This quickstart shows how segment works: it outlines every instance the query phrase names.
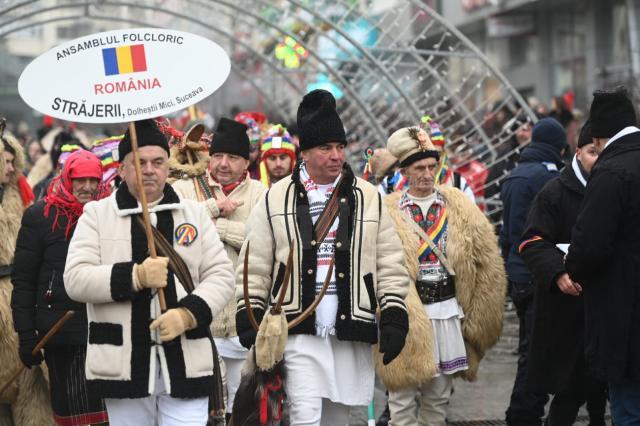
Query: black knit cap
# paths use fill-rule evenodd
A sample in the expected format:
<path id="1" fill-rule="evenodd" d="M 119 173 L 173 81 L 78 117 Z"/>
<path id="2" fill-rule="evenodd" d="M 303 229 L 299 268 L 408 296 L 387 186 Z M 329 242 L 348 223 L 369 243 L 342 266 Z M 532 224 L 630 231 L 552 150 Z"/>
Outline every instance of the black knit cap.
<path id="1" fill-rule="evenodd" d="M 582 127 L 579 136 L 577 145 L 579 149 L 593 142 L 591 134 L 591 124 L 589 120 L 587 120 Z"/>
<path id="2" fill-rule="evenodd" d="M 250 151 L 250 141 L 247 132 L 247 126 L 241 123 L 231 119 L 222 117 L 219 122 L 216 131 L 214 132 L 213 139 L 209 149 L 209 154 L 218 153 L 225 153 L 239 156 L 248 160 Z"/>
<path id="3" fill-rule="evenodd" d="M 168 143 L 166 136 L 159 130 L 154 120 L 150 119 L 133 122 L 135 126 L 138 146 L 140 148 L 144 146 L 158 146 L 166 150 L 168 157 L 170 154 Z M 132 152 L 131 137 L 128 127 L 118 146 L 119 161 L 123 161 L 126 155 Z"/>
<path id="4" fill-rule="evenodd" d="M 612 90 L 598 90 L 593 93 L 593 99 L 590 112 L 591 132 L 591 136 L 595 138 L 610 138 L 626 127 L 636 125 L 636 114 L 632 103 L 627 94 L 626 87 L 620 86 Z"/>
<path id="5" fill-rule="evenodd" d="M 303 98 L 298 108 L 297 115 L 297 124 L 299 131 L 299 141 L 301 150 L 305 150 L 329 143 L 336 142 L 346 145 L 347 142 L 343 124 L 336 110 L 336 101 L 332 94 L 326 90 L 316 89 L 306 94 Z"/>

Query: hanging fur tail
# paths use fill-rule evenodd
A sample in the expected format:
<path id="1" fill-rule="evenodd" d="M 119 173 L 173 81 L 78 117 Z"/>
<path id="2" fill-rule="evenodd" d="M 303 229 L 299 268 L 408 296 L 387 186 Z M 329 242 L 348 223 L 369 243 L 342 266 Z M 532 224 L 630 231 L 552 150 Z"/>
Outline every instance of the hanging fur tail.
<path id="1" fill-rule="evenodd" d="M 283 416 L 283 404 L 286 397 L 284 387 L 285 378 L 284 359 L 277 363 L 272 369 L 265 371 L 259 369 L 256 364 L 254 347 L 252 347 L 243 366 L 241 377 L 241 382 L 234 398 L 232 424 L 236 426 L 278 426 L 282 424 Z"/>

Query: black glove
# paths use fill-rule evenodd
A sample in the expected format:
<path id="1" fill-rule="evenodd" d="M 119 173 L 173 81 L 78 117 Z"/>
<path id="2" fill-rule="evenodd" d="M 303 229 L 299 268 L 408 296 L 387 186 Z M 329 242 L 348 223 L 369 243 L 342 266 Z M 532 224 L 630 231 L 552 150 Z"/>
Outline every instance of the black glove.
<path id="1" fill-rule="evenodd" d="M 248 314 L 246 309 L 242 309 L 236 313 L 236 329 L 241 345 L 248 349 L 250 349 L 255 343 L 257 335 L 257 331 L 252 326 L 248 318 Z M 255 317 L 258 324 L 260 324 L 264 315 L 264 310 L 258 308 L 254 308 L 253 311 Z"/>
<path id="2" fill-rule="evenodd" d="M 38 365 L 43 361 L 43 356 L 40 350 L 35 356 L 30 352 L 34 349 L 38 342 L 38 336 L 34 333 L 21 333 L 19 336 L 19 356 L 21 361 L 25 366 L 27 368 Z"/>
<path id="3" fill-rule="evenodd" d="M 406 311 L 397 307 L 392 307 L 382 310 L 380 324 L 380 333 L 379 352 L 384 354 L 383 359 L 383 364 L 387 365 L 399 355 L 405 344 L 406 337 L 408 330 L 408 317 Z"/>
<path id="4" fill-rule="evenodd" d="M 240 332 L 238 335 L 240 343 L 246 348 L 249 349 L 255 344 L 256 339 L 257 335 L 257 331 L 252 328 L 249 329 L 244 331 L 245 332 Z"/>

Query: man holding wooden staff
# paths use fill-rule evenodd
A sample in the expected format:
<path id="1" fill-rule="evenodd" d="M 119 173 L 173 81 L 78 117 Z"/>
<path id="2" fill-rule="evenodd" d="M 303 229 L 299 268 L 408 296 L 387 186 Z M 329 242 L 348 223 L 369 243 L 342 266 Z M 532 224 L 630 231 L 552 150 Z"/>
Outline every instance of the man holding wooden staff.
<path id="1" fill-rule="evenodd" d="M 231 263 L 205 208 L 194 201 L 180 199 L 167 183 L 169 148 L 165 137 L 151 119 L 135 123 L 125 135 L 119 146 L 121 186 L 109 198 L 86 205 L 70 245 L 64 277 L 66 291 L 72 299 L 86 303 L 89 326 L 86 369 L 87 380 L 105 400 L 111 425 L 204 425 L 208 419 L 208 396 L 213 392 L 213 349 L 208 330 L 212 320 L 224 307 L 232 296 L 234 281 Z M 155 251 L 140 217 L 146 200 L 157 246 L 168 246 L 170 257 L 154 257 Z M 176 265 L 176 257 L 182 258 L 196 290 L 188 294 L 167 264 Z M 142 188 L 137 187 L 134 154 L 136 133 L 139 147 L 139 164 L 142 170 Z M 162 303 L 166 300 L 167 311 L 161 312 Z"/>

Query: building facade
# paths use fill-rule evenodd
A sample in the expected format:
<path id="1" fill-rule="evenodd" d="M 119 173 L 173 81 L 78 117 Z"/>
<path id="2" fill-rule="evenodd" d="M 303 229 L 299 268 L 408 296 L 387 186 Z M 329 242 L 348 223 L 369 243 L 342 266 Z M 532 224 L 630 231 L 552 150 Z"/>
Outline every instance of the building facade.
<path id="1" fill-rule="evenodd" d="M 575 93 L 575 106 L 583 111 L 587 109 L 594 89 L 624 84 L 631 88 L 639 99 L 640 92 L 636 78 L 640 73 L 638 19 L 640 15 L 640 0 L 448 0 L 437 3 L 438 12 L 459 29 L 487 55 L 524 97 L 534 96 L 547 105 L 551 98 L 571 90 Z"/>

